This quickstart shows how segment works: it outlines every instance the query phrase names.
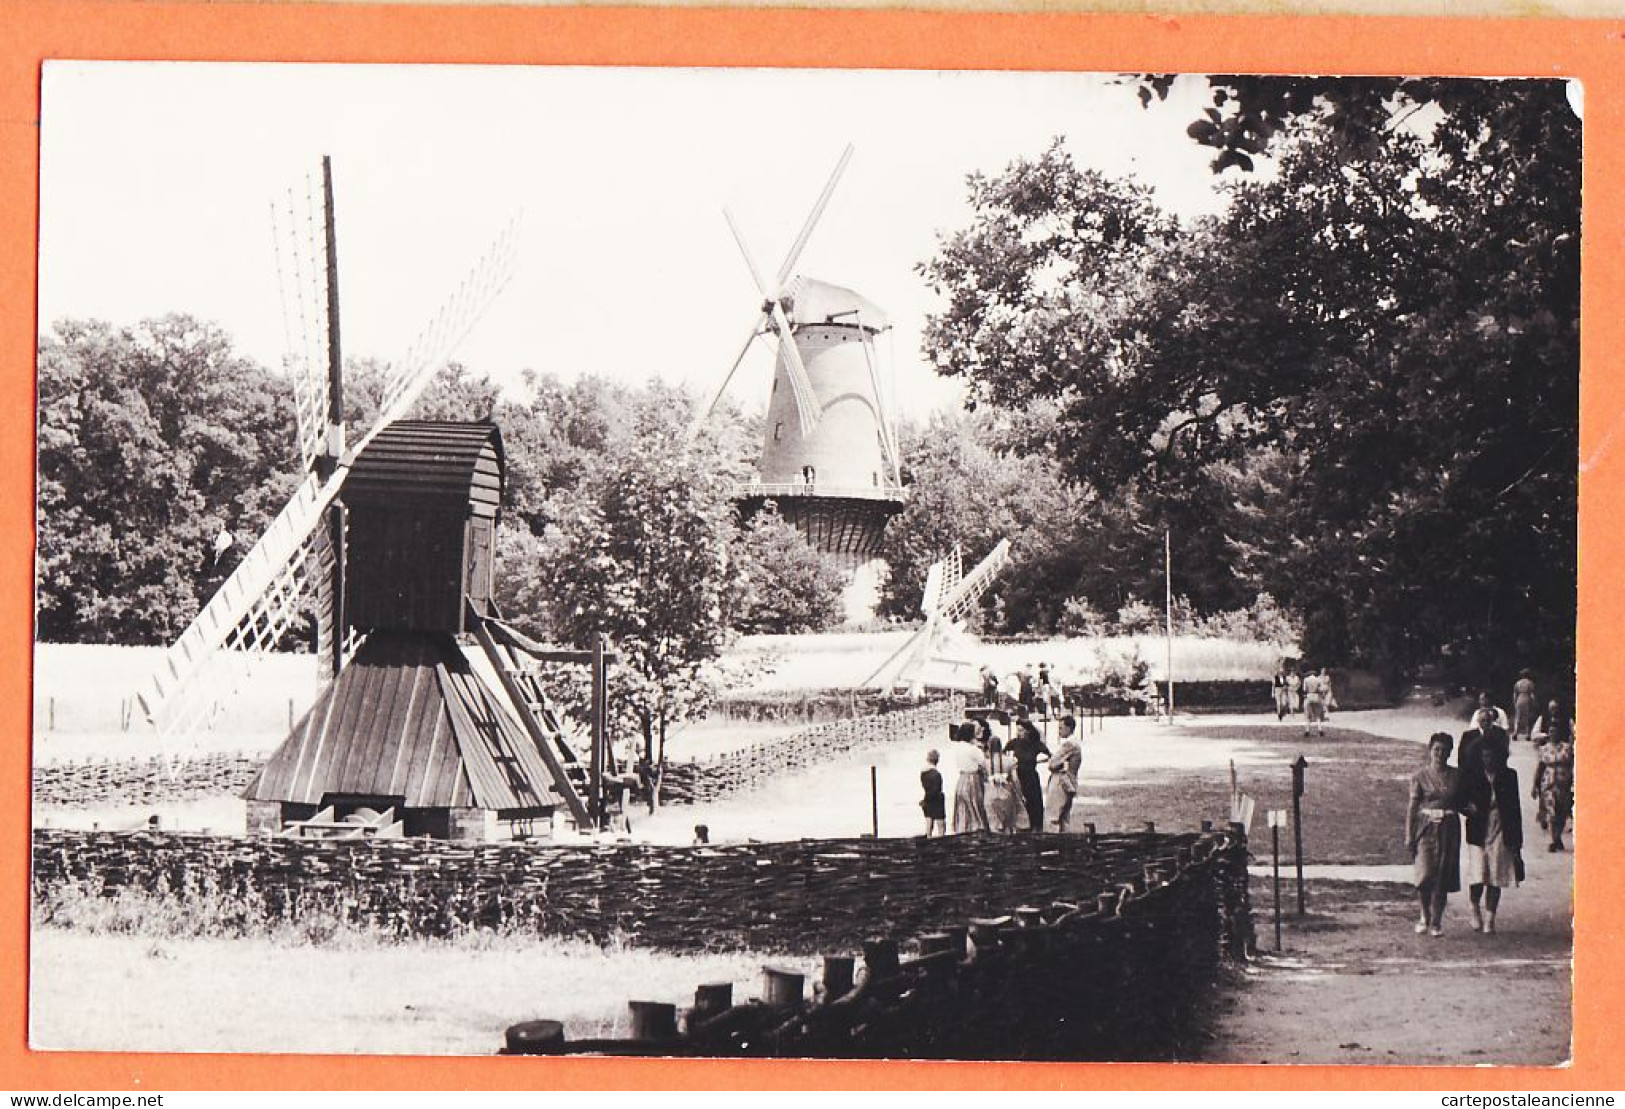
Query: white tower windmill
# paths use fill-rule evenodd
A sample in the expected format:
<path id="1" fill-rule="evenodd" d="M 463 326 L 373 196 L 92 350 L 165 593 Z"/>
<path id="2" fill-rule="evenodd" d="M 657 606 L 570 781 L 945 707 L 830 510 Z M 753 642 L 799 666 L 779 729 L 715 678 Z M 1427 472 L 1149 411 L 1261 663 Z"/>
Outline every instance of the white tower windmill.
<path id="1" fill-rule="evenodd" d="M 723 213 L 763 300 L 754 313 L 747 339 L 697 423 L 709 417 L 757 338 L 772 333 L 777 349 L 757 481 L 738 490 L 742 508 L 749 514 L 771 499 L 813 546 L 835 556 L 851 571 L 875 556 L 885 524 L 905 504 L 895 430 L 873 340 L 889 327 L 884 311 L 854 291 L 806 276 L 795 276 L 796 265 L 853 153 L 848 146 L 769 284 L 730 213 Z"/>

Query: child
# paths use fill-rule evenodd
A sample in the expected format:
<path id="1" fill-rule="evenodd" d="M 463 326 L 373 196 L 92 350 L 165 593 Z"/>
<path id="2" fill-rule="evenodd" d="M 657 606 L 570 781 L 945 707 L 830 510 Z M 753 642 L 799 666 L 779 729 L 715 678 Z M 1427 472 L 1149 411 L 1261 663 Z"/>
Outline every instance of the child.
<path id="1" fill-rule="evenodd" d="M 940 755 L 936 749 L 930 749 L 926 755 L 927 766 L 920 774 L 923 793 L 920 805 L 926 821 L 925 836 L 946 836 L 946 804 L 943 778 L 937 767 Z"/>

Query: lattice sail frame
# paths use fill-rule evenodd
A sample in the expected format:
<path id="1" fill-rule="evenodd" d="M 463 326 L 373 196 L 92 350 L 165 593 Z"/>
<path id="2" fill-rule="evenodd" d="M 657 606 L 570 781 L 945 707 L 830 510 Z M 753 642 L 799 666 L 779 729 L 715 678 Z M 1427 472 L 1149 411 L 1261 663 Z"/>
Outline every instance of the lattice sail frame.
<path id="1" fill-rule="evenodd" d="M 324 202 L 320 180 L 307 175 L 303 189 L 289 188 L 285 197 L 271 204 L 271 218 L 286 351 L 285 368 L 290 372 L 294 394 L 297 440 L 302 471 L 309 472 L 324 449 L 327 429 L 329 343 L 327 325 L 328 288 L 325 255 Z"/>
<path id="2" fill-rule="evenodd" d="M 289 629 L 303 601 L 314 587 L 315 574 L 332 572 L 332 550 L 322 537 L 321 521 L 342 485 L 342 470 L 322 485 L 309 476 L 253 547 L 163 657 L 162 662 L 136 696 L 141 709 L 166 739 L 181 740 L 208 730 L 257 657 L 264 656 Z"/>

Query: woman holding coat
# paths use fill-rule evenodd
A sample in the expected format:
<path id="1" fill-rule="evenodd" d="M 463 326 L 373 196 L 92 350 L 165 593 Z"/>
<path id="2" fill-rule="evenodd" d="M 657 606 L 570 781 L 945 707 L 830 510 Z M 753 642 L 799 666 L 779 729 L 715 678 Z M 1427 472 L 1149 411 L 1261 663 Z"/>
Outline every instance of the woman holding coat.
<path id="1" fill-rule="evenodd" d="M 1521 805 L 1517 773 L 1506 765 L 1507 753 L 1498 746 L 1487 744 L 1482 748 L 1482 769 L 1462 772 L 1457 802 L 1466 816 L 1466 870 L 1474 929 L 1492 935 L 1503 887 L 1516 887 L 1523 878 Z"/>
<path id="2" fill-rule="evenodd" d="M 1048 762 L 1049 774 L 1044 793 L 1044 807 L 1047 830 L 1063 833 L 1069 831 L 1071 810 L 1077 789 L 1077 776 L 1081 768 L 1082 749 L 1075 736 L 1077 724 L 1075 717 L 1069 714 L 1062 718 L 1059 725 L 1059 742 Z"/>

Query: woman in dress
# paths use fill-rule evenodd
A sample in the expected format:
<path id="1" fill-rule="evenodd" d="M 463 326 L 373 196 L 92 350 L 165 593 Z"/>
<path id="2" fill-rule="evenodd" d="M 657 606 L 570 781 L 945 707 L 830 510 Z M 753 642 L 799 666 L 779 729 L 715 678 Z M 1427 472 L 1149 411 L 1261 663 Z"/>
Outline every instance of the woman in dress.
<path id="1" fill-rule="evenodd" d="M 1528 740 L 1532 738 L 1532 731 L 1537 710 L 1536 689 L 1532 672 L 1527 669 L 1519 671 L 1519 677 L 1514 685 L 1512 735 L 1513 740 Z"/>
<path id="2" fill-rule="evenodd" d="M 1044 791 L 1044 809 L 1048 829 L 1060 833 L 1069 832 L 1071 811 L 1077 788 L 1077 774 L 1081 768 L 1082 750 L 1076 738 L 1076 718 L 1067 714 L 1060 720 L 1058 745 L 1048 762 L 1049 774 Z"/>
<path id="3" fill-rule="evenodd" d="M 1406 825 L 1406 842 L 1414 860 L 1414 881 L 1417 888 L 1421 911 L 1415 932 L 1442 936 L 1442 920 L 1448 894 L 1460 890 L 1460 824 L 1454 806 L 1458 790 L 1458 772 L 1446 763 L 1454 744 L 1448 733 L 1438 732 L 1430 737 L 1425 764 L 1411 779 Z"/>
<path id="4" fill-rule="evenodd" d="M 1539 746 L 1537 766 L 1532 794 L 1538 801 L 1538 823 L 1550 833 L 1549 852 L 1564 851 L 1563 834 L 1572 813 L 1575 747 L 1574 722 L 1555 699 L 1550 702 L 1546 713 L 1534 727 L 1533 738 Z"/>
<path id="5" fill-rule="evenodd" d="M 1459 804 L 1466 815 L 1466 866 L 1474 929 L 1489 934 L 1495 933 L 1495 920 L 1503 888 L 1516 887 L 1521 879 L 1522 819 L 1517 774 L 1506 765 L 1506 753 L 1502 748 L 1486 744 L 1482 749 L 1482 769 L 1476 773 L 1462 773 L 1458 791 Z"/>
<path id="6" fill-rule="evenodd" d="M 985 757 L 975 741 L 977 729 L 975 724 L 967 722 L 959 726 L 951 746 L 953 768 L 957 771 L 953 813 L 953 833 L 960 834 L 987 830 L 989 825 L 984 799 L 988 770 Z"/>

